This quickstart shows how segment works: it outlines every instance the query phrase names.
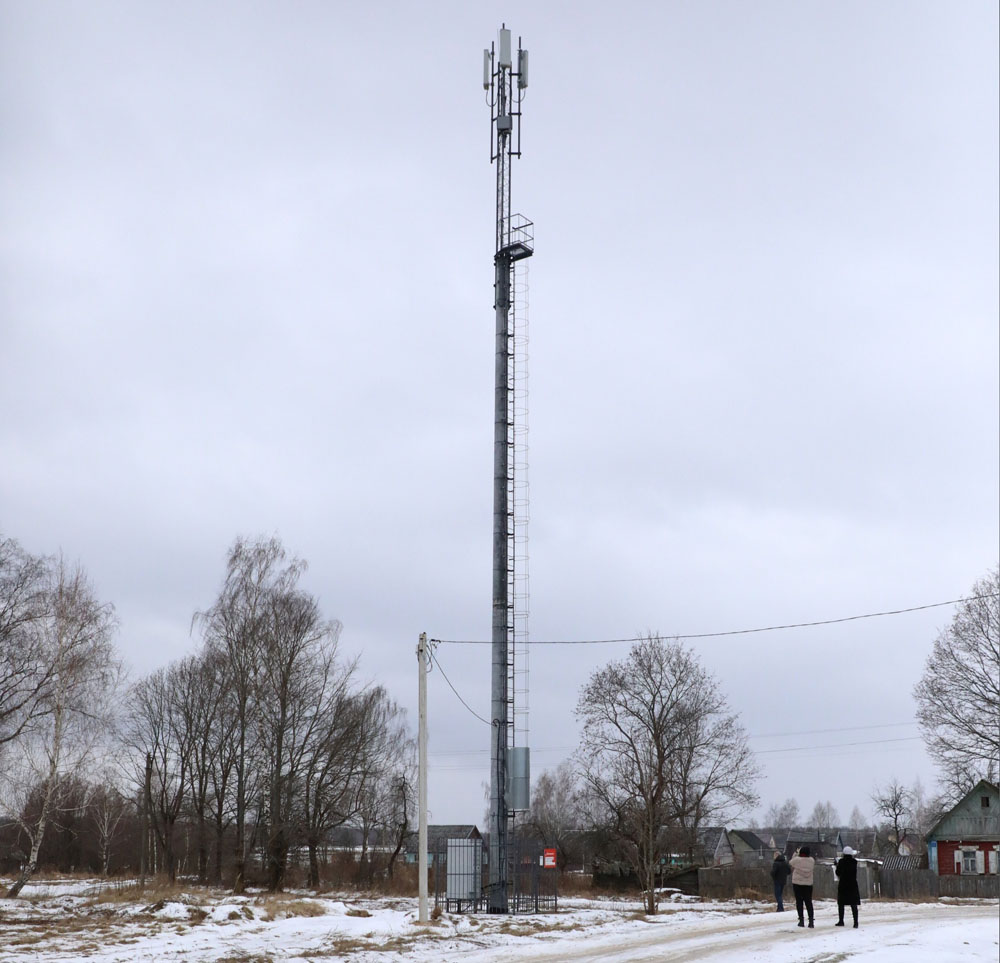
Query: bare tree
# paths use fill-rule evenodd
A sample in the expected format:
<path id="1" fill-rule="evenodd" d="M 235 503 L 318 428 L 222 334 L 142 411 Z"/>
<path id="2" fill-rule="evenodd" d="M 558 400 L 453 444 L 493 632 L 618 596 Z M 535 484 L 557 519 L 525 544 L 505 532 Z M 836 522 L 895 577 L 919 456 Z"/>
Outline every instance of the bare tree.
<path id="1" fill-rule="evenodd" d="M 849 821 L 849 825 L 852 830 L 857 831 L 863 830 L 867 824 L 864 816 L 861 812 L 858 806 L 855 805 L 852 810 Z"/>
<path id="2" fill-rule="evenodd" d="M 211 879 L 218 885 L 222 884 L 223 850 L 225 834 L 233 820 L 235 809 L 232 799 L 232 780 L 239 748 L 238 732 L 238 718 L 234 708 L 237 701 L 228 683 L 230 675 L 229 668 L 217 653 L 206 653 L 206 659 L 211 655 L 220 702 L 220 706 L 210 733 L 209 751 L 211 760 L 209 768 L 211 817 L 213 823 L 215 852 Z"/>
<path id="3" fill-rule="evenodd" d="M 770 805 L 764 816 L 765 826 L 773 828 L 791 828 L 798 825 L 799 815 L 799 807 L 797 801 L 789 797 L 780 807 L 777 803 Z"/>
<path id="4" fill-rule="evenodd" d="M 126 740 L 133 752 L 132 761 L 134 778 L 142 788 L 145 812 L 163 860 L 163 866 L 171 881 L 176 875 L 175 827 L 184 805 L 191 754 L 192 733 L 183 714 L 183 679 L 185 668 L 183 663 L 177 663 L 157 670 L 135 685 L 130 693 Z"/>
<path id="5" fill-rule="evenodd" d="M 233 771 L 235 776 L 235 868 L 234 891 L 239 894 L 245 890 L 245 869 L 249 843 L 246 832 L 248 805 L 255 794 L 254 780 L 257 772 L 252 763 L 255 752 L 256 697 L 262 649 L 268 629 L 268 608 L 271 594 L 293 588 L 304 566 L 297 558 L 286 562 L 286 553 L 278 538 L 248 540 L 239 537 L 228 552 L 225 580 L 216 601 L 207 611 L 196 614 L 195 620 L 203 626 L 207 644 L 223 654 L 229 668 L 234 727 Z"/>
<path id="6" fill-rule="evenodd" d="M 208 880 L 209 826 L 213 784 L 213 769 L 220 759 L 216 735 L 218 719 L 225 705 L 221 684 L 219 660 L 210 651 L 201 655 L 189 657 L 181 661 L 173 674 L 174 690 L 174 709 L 179 730 L 184 733 L 183 743 L 188 756 L 185 762 L 187 781 L 184 804 L 195 825 L 198 879 L 203 882 Z"/>
<path id="7" fill-rule="evenodd" d="M 112 845 L 121 824 L 131 808 L 131 802 L 115 784 L 109 769 L 102 776 L 101 782 L 91 791 L 89 811 L 96 835 L 100 854 L 101 875 L 106 877 L 109 873 Z"/>
<path id="8" fill-rule="evenodd" d="M 839 814 L 832 803 L 828 799 L 825 803 L 818 801 L 811 813 L 808 822 L 810 826 L 818 828 L 830 828 L 839 825 Z"/>
<path id="9" fill-rule="evenodd" d="M 959 605 L 950 625 L 942 630 L 935 641 L 921 680 L 914 689 L 918 719 L 928 752 L 938 765 L 942 781 L 952 797 L 962 797 L 981 777 L 996 782 L 1000 771 L 1000 570 L 999 566 L 973 586 L 970 600 Z"/>
<path id="10" fill-rule="evenodd" d="M 624 846 L 644 888 L 647 913 L 656 913 L 655 875 L 667 842 L 667 832 L 676 828 L 693 834 L 703 822 L 752 805 L 757 800 L 753 788 L 758 774 L 745 732 L 731 713 L 715 679 L 702 668 L 692 653 L 678 644 L 652 637 L 634 646 L 627 657 L 595 672 L 580 693 L 576 712 L 583 725 L 578 760 L 584 782 L 611 832 Z"/>
<path id="11" fill-rule="evenodd" d="M 366 719 L 364 729 L 366 740 L 362 765 L 357 769 L 360 785 L 357 821 L 362 831 L 361 877 L 367 880 L 375 868 L 375 861 L 368 851 L 369 841 L 376 836 L 382 847 L 392 846 L 385 871 L 391 876 L 395 860 L 404 845 L 415 811 L 416 787 L 415 745 L 407 729 L 405 713 L 382 687 L 376 687 L 368 692 Z"/>
<path id="12" fill-rule="evenodd" d="M 330 831 L 352 820 L 360 811 L 368 766 L 368 719 L 377 709 L 380 693 L 376 690 L 352 692 L 350 685 L 353 668 L 351 664 L 350 671 L 340 674 L 326 696 L 320 714 L 322 723 L 309 747 L 304 769 L 302 829 L 309 858 L 308 886 L 319 886 L 319 851 Z"/>
<path id="13" fill-rule="evenodd" d="M 398 768 L 392 771 L 389 782 L 383 819 L 386 834 L 385 843 L 393 847 L 389 855 L 386 868 L 387 878 L 393 879 L 395 864 L 411 831 L 412 824 L 417 812 L 417 782 L 416 767 L 414 759 L 415 749 L 412 739 L 407 741 L 409 758 Z"/>
<path id="14" fill-rule="evenodd" d="M 912 816 L 913 794 L 898 779 L 894 778 L 883 788 L 876 786 L 871 796 L 876 815 L 884 816 L 892 827 L 894 844 L 898 854 L 907 830 L 907 822 Z"/>
<path id="15" fill-rule="evenodd" d="M 26 553 L 15 540 L 0 536 L 0 752 L 51 710 L 51 690 L 55 668 L 45 630 L 46 615 L 49 610 L 49 561 Z"/>
<path id="16" fill-rule="evenodd" d="M 31 842 L 29 857 L 8 893 L 8 898 L 16 897 L 37 868 L 38 854 L 48 825 L 59 810 L 64 780 L 82 771 L 110 718 L 111 696 L 120 681 L 122 669 L 111 642 L 116 622 L 112 605 L 100 602 L 81 567 L 69 569 L 61 559 L 50 571 L 44 613 L 39 628 L 44 652 L 43 661 L 50 678 L 44 697 L 44 709 L 37 713 L 30 737 L 24 741 L 18 765 L 5 767 L 6 790 L 16 797 L 19 790 L 39 780 L 43 787 L 41 805 L 31 818 L 21 818 L 21 826 Z M 20 806 L 14 812 L 25 812 Z"/>
<path id="17" fill-rule="evenodd" d="M 337 640 L 340 630 L 339 623 L 322 620 L 316 600 L 306 593 L 288 588 L 272 590 L 268 595 L 256 700 L 262 754 L 265 761 L 268 823 L 266 844 L 269 888 L 273 891 L 281 890 L 284 882 L 288 850 L 300 822 L 301 796 L 305 767 L 310 757 L 310 750 L 323 726 L 322 712 L 326 695 L 341 670 L 337 661 Z"/>
<path id="18" fill-rule="evenodd" d="M 531 795 L 528 824 L 546 846 L 555 849 L 558 869 L 564 870 L 569 860 L 574 840 L 579 839 L 583 822 L 582 811 L 581 789 L 572 762 L 564 761 L 553 770 L 546 770 L 537 779 Z"/>

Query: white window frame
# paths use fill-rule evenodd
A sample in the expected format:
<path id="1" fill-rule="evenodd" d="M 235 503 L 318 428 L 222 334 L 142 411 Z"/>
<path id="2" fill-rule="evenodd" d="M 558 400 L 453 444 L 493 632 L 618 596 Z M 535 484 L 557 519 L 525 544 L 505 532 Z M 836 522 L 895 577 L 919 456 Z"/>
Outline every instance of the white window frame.
<path id="1" fill-rule="evenodd" d="M 978 848 L 962 847 L 961 875 L 973 875 L 982 874 L 982 856 L 981 852 Z"/>

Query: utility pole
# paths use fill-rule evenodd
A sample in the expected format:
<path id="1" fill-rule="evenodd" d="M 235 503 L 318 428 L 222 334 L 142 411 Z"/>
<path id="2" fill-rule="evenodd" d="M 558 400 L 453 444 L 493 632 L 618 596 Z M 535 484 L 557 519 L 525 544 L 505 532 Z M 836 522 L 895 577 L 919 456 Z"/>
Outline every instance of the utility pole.
<path id="1" fill-rule="evenodd" d="M 430 655 L 426 633 L 420 633 L 416 652 L 418 660 L 418 851 L 418 867 L 419 923 L 428 923 L 427 833 L 427 674 Z"/>
<path id="2" fill-rule="evenodd" d="M 491 161 L 496 162 L 496 246 L 494 258 L 495 378 L 491 707 L 489 853 L 488 910 L 492 913 L 508 912 L 508 861 L 507 844 L 511 812 L 507 789 L 511 715 L 514 628 L 514 575 L 515 539 L 513 506 L 514 489 L 513 462 L 514 432 L 513 379 L 514 342 L 510 314 L 515 262 L 533 254 L 533 226 L 525 217 L 511 213 L 511 169 L 513 158 L 520 156 L 521 104 L 528 77 L 528 53 L 518 45 L 516 66 L 512 58 L 511 31 L 503 26 L 497 43 L 483 53 L 483 82 L 491 108 Z"/>

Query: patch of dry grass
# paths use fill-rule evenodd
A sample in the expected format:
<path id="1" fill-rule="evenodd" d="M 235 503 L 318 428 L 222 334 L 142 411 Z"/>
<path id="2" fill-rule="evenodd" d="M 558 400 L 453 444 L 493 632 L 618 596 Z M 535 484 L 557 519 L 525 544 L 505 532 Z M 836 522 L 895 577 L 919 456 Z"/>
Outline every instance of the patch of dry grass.
<path id="1" fill-rule="evenodd" d="M 548 933 L 567 932 L 582 929 L 582 924 L 578 921 L 573 922 L 539 918 L 523 919 L 514 918 L 505 920 L 491 931 L 509 935 L 529 937 Z"/>
<path id="2" fill-rule="evenodd" d="M 202 902 L 203 898 L 192 896 L 191 887 L 177 882 L 171 882 L 165 878 L 156 878 L 142 884 L 135 880 L 112 880 L 102 887 L 93 898 L 93 902 L 97 904 L 107 903 L 116 904 L 148 902 L 153 903 L 171 901 L 182 901 L 187 903 Z"/>
<path id="3" fill-rule="evenodd" d="M 330 957 L 341 957 L 347 954 L 364 951 L 405 953 L 412 948 L 416 941 L 413 937 L 397 936 L 392 937 L 382 942 L 375 942 L 373 934 L 369 940 L 346 936 L 332 939 L 321 948 L 309 951 L 309 958 Z"/>
<path id="4" fill-rule="evenodd" d="M 281 918 L 300 917 L 315 917 L 325 915 L 326 909 L 321 902 L 283 894 L 272 894 L 255 900 L 259 917 L 268 922 Z"/>
<path id="5" fill-rule="evenodd" d="M 231 954 L 217 959 L 216 963 L 274 963 L 274 958 L 268 954 Z"/>

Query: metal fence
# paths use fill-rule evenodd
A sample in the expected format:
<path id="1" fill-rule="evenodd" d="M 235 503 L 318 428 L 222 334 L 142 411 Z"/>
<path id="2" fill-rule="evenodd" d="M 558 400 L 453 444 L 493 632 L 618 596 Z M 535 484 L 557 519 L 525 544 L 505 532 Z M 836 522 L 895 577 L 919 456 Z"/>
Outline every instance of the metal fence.
<path id="1" fill-rule="evenodd" d="M 435 908 L 441 907 L 448 912 L 473 913 L 488 910 L 488 869 L 483 841 L 479 839 L 447 839 L 445 848 L 434 854 L 433 863 Z M 508 842 L 508 913 L 556 912 L 558 907 L 558 869 L 541 866 L 542 847 L 534 842 L 514 839 Z"/>

